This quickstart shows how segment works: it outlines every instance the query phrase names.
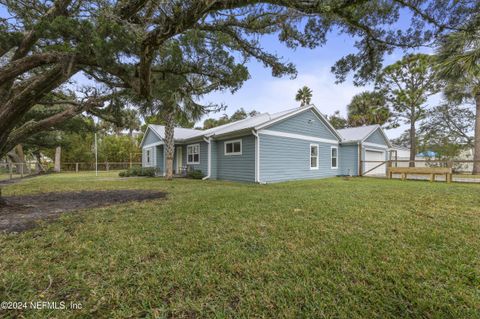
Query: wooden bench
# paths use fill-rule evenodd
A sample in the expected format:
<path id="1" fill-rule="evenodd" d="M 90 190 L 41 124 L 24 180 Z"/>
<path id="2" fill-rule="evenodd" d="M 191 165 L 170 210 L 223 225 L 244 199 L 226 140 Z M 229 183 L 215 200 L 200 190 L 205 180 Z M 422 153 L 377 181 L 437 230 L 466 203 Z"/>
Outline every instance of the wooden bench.
<path id="1" fill-rule="evenodd" d="M 445 175 L 446 181 L 449 184 L 452 180 L 452 168 L 432 167 L 387 167 L 387 175 L 390 180 L 393 174 L 401 174 L 401 179 L 404 180 L 406 179 L 408 174 L 425 175 L 430 175 L 430 182 L 435 181 L 435 175 Z"/>

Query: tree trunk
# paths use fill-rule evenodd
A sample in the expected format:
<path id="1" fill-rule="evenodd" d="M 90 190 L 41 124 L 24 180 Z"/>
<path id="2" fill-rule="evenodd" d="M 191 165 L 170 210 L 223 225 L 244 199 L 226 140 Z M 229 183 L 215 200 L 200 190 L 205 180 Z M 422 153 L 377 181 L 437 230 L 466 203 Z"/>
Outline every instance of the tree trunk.
<path id="1" fill-rule="evenodd" d="M 61 170 L 61 146 L 57 146 L 55 152 L 54 171 L 56 172 L 60 172 Z"/>
<path id="2" fill-rule="evenodd" d="M 41 153 L 38 151 L 33 153 L 36 159 L 36 168 L 35 170 L 37 174 L 41 173 L 45 173 L 45 170 L 41 163 Z"/>
<path id="3" fill-rule="evenodd" d="M 173 170 L 174 148 L 174 113 L 169 113 L 165 115 L 165 123 L 166 121 L 165 130 L 165 136 L 166 158 L 166 180 L 172 180 L 173 176 Z"/>
<path id="4" fill-rule="evenodd" d="M 476 116 L 475 127 L 474 148 L 474 162 L 472 174 L 480 174 L 480 93 L 479 93 L 475 95 L 476 109 Z"/>
<path id="5" fill-rule="evenodd" d="M 24 166 L 25 173 L 30 174 L 31 172 L 29 164 L 28 166 L 27 164 L 24 153 L 22 144 L 18 144 L 15 149 L 16 149 L 16 153 L 17 153 L 21 161 Z"/>
<path id="6" fill-rule="evenodd" d="M 410 123 L 410 129 L 409 133 L 410 143 L 410 154 L 409 161 L 410 159 L 409 166 L 410 167 L 415 167 L 415 162 L 414 162 L 416 155 L 416 136 L 415 121 L 411 120 Z"/>
<path id="7" fill-rule="evenodd" d="M 16 170 L 19 174 L 20 170 L 20 164 L 19 164 L 21 161 L 17 154 L 16 153 L 14 149 L 7 153 L 7 156 L 11 163 L 11 165 L 15 164 Z"/>

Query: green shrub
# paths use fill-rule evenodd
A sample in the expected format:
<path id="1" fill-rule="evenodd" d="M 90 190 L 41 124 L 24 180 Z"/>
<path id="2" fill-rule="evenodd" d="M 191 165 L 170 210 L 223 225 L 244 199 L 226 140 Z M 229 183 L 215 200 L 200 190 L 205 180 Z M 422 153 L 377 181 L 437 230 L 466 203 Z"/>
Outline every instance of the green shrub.
<path id="1" fill-rule="evenodd" d="M 135 167 L 128 169 L 125 171 L 121 171 L 119 174 L 120 177 L 141 176 L 154 177 L 156 173 L 156 169 L 151 167 L 146 167 L 148 168 L 142 167 Z"/>
<path id="2" fill-rule="evenodd" d="M 204 175 L 201 170 L 195 170 L 187 172 L 187 176 L 188 178 L 197 179 L 201 179 L 205 176 Z"/>

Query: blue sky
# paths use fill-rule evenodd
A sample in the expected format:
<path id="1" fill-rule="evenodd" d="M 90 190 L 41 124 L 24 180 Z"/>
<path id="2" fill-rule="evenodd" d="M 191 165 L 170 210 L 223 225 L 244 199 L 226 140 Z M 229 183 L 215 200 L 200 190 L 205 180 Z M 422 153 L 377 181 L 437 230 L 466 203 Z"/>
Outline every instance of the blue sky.
<path id="1" fill-rule="evenodd" d="M 231 114 L 241 107 L 248 111 L 255 110 L 262 112 L 276 112 L 295 107 L 299 105 L 294 98 L 297 90 L 305 84 L 313 90 L 312 102 L 323 114 L 331 114 L 337 110 L 346 116 L 346 107 L 355 94 L 372 89 L 372 85 L 360 87 L 354 86 L 351 77 L 341 84 L 335 84 L 335 77 L 330 70 L 336 61 L 347 54 L 355 52 L 354 40 L 350 37 L 332 32 L 328 37 L 328 42 L 324 46 L 313 49 L 299 48 L 295 50 L 289 49 L 279 42 L 272 36 L 262 39 L 262 45 L 267 51 L 276 53 L 287 61 L 294 63 L 299 73 L 295 79 L 290 79 L 289 77 L 277 78 L 272 77 L 270 70 L 263 67 L 261 63 L 254 61 L 248 63 L 251 77 L 242 88 L 233 94 L 229 92 L 216 92 L 204 97 L 203 102 L 225 103 L 228 107 L 225 113 Z M 393 54 L 385 56 L 385 65 L 390 64 L 401 58 L 405 52 L 401 50 L 396 50 Z M 391 138 L 398 137 L 405 129 L 405 125 L 399 128 L 387 131 L 387 135 Z M 429 52 L 426 47 L 417 52 Z M 408 18 L 404 17 L 403 23 L 408 23 Z M 218 117 L 222 114 L 209 115 L 213 117 Z"/>
<path id="2" fill-rule="evenodd" d="M 346 115 L 346 107 L 355 94 L 371 89 L 371 84 L 364 87 L 357 87 L 353 85 L 351 78 L 340 84 L 335 84 L 335 76 L 329 71 L 337 60 L 349 53 L 355 52 L 354 41 L 351 37 L 331 32 L 328 37 L 328 41 L 324 46 L 313 49 L 298 48 L 294 50 L 288 48 L 277 40 L 276 36 L 268 36 L 261 38 L 261 43 L 264 49 L 283 57 L 285 61 L 295 63 L 299 75 L 294 79 L 287 77 L 275 78 L 271 75 L 271 71 L 255 60 L 249 61 L 248 66 L 251 77 L 234 95 L 228 92 L 215 92 L 206 96 L 201 100 L 205 102 L 222 103 L 228 106 L 226 113 L 230 115 L 241 107 L 248 111 L 254 110 L 273 113 L 295 107 L 300 104 L 293 99 L 297 90 L 305 84 L 313 90 L 312 103 L 316 105 L 322 113 L 329 114 L 339 110 L 342 115 Z M 401 58 L 404 54 L 401 50 L 397 50 L 391 55 L 385 56 L 385 64 L 389 64 Z M 401 17 L 396 26 L 404 27 L 409 25 L 410 15 L 406 12 L 402 12 Z M 387 131 L 387 135 L 391 138 L 397 137 L 405 130 L 405 126 L 396 129 Z M 82 75 L 78 75 L 74 77 L 77 86 L 85 85 L 87 81 Z M 0 17 L 8 16 L 4 7 L 0 6 Z M 428 100 L 432 105 L 438 101 L 438 96 Z M 208 115 L 217 119 L 224 113 Z M 423 48 L 418 52 L 430 52 L 429 48 Z M 204 118 L 198 124 L 202 123 Z"/>

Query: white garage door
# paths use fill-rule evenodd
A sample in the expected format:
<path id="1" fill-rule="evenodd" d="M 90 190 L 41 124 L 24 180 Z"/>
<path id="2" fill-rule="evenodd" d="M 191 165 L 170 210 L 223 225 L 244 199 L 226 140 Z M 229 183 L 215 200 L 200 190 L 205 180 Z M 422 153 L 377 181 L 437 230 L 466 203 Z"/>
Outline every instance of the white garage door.
<path id="1" fill-rule="evenodd" d="M 374 169 L 373 169 L 373 168 L 380 164 L 380 161 L 385 161 L 385 152 L 383 151 L 366 150 L 365 153 L 365 168 L 364 172 L 367 172 L 365 175 L 385 175 L 386 173 L 386 168 L 385 164 L 382 165 Z M 368 171 L 372 169 L 373 170 L 369 172 Z M 369 161 L 373 161 L 374 162 L 369 162 Z"/>

